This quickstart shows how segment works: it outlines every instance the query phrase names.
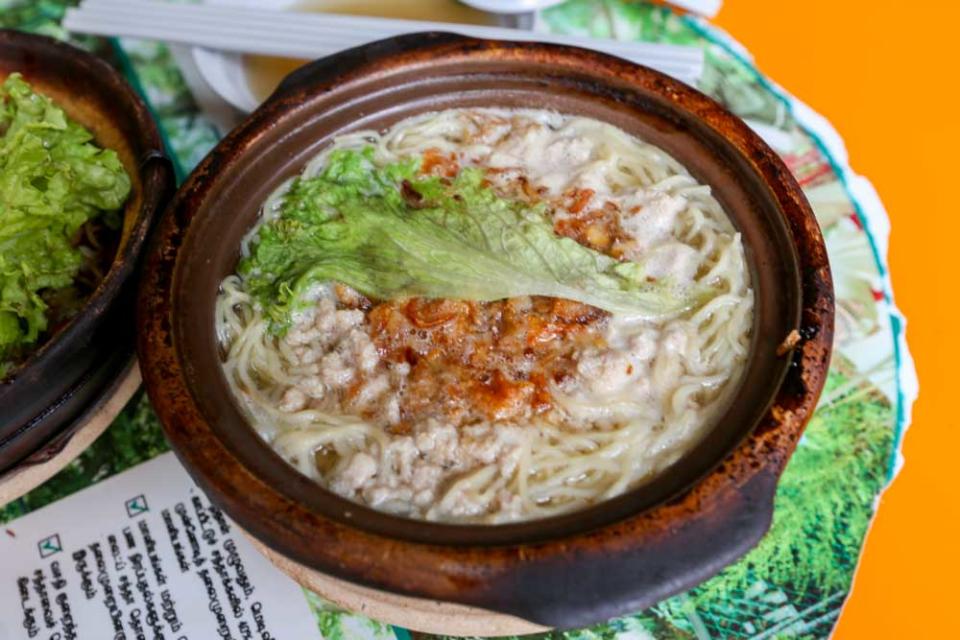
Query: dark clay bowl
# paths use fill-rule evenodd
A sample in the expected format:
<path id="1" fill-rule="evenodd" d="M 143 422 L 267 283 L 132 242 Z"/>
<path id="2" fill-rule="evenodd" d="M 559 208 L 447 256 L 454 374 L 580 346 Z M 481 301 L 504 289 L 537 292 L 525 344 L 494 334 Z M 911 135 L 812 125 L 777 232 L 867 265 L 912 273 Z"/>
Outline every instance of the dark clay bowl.
<path id="1" fill-rule="evenodd" d="M 79 314 L 72 318 L 0 383 L 0 473 L 29 458 L 41 462 L 46 443 L 64 443 L 64 434 L 127 366 L 134 356 L 132 277 L 153 218 L 172 193 L 173 176 L 163 155 L 161 139 L 146 106 L 116 70 L 94 55 L 51 38 L 0 29 L 0 82 L 16 70 L 38 91 L 49 96 L 72 117 L 94 133 L 97 145 L 116 150 L 132 181 L 132 192 L 126 203 L 119 241 L 112 265 Z"/>
<path id="2" fill-rule="evenodd" d="M 432 32 L 384 40 L 316 61 L 289 76 L 274 95 L 213 151 L 192 174 L 162 219 L 146 264 L 139 301 L 138 347 L 147 388 L 175 451 L 204 491 L 246 530 L 279 553 L 317 571 L 400 594 L 472 605 L 554 627 L 579 626 L 645 607 L 705 580 L 752 547 L 769 527 L 776 483 L 812 411 L 827 372 L 833 325 L 833 298 L 826 252 L 813 212 L 784 164 L 747 126 L 705 95 L 649 69 L 586 50 L 542 44 L 485 41 Z M 382 128 L 416 113 L 454 106 L 544 107 L 606 120 L 667 150 L 712 188 L 744 236 L 757 299 L 752 355 L 734 403 L 700 444 L 652 483 L 580 512 L 524 523 L 488 527 L 427 523 L 386 515 L 333 495 L 298 473 L 267 446 L 244 419 L 222 374 L 214 330 L 214 302 L 221 279 L 235 269 L 241 238 L 255 222 L 260 203 L 284 180 L 295 174 L 335 135 L 362 128 Z M 800 339 L 792 350 L 778 348 L 796 330 Z"/>

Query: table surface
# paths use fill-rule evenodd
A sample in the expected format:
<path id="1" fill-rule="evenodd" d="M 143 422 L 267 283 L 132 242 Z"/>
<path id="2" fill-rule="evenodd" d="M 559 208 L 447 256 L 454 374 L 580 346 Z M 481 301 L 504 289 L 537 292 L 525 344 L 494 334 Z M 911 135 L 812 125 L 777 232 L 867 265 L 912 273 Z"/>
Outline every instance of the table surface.
<path id="1" fill-rule="evenodd" d="M 905 468 L 883 497 L 849 601 L 834 636 L 836 640 L 868 638 L 942 638 L 953 624 L 950 606 L 955 604 L 960 557 L 955 550 L 960 522 L 960 504 L 954 493 L 955 454 L 960 448 L 960 423 L 946 401 L 954 377 L 949 365 L 960 361 L 958 341 L 948 339 L 958 310 L 955 277 L 956 238 L 960 235 L 960 217 L 953 212 L 958 203 L 946 189 L 958 180 L 951 172 L 960 140 L 956 103 L 958 91 L 947 79 L 956 76 L 956 28 L 960 21 L 960 3 L 947 0 L 910 4 L 892 0 L 778 0 L 727 0 L 715 22 L 730 32 L 754 54 L 760 69 L 829 119 L 846 140 L 852 167 L 873 182 L 888 210 L 892 226 L 890 261 L 896 300 L 908 319 L 907 340 L 917 364 L 921 391 L 904 445 Z M 808 39 L 804 55 L 782 45 L 785 24 Z"/>

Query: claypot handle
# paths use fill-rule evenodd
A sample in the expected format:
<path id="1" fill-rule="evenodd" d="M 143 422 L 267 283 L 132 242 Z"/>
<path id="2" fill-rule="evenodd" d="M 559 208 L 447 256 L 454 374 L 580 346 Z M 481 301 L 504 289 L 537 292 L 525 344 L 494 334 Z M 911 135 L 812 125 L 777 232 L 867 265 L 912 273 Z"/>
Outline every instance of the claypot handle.
<path id="1" fill-rule="evenodd" d="M 473 40 L 472 38 L 448 32 L 431 32 L 412 33 L 386 39 L 338 52 L 326 57 L 317 59 L 298 68 L 285 76 L 266 102 L 272 102 L 278 99 L 282 100 L 288 95 L 297 93 L 300 88 L 315 86 L 318 75 L 325 76 L 330 73 L 329 59 L 334 57 L 345 67 L 351 66 L 351 62 L 356 59 L 381 59 L 396 54 L 429 46 Z"/>
<path id="2" fill-rule="evenodd" d="M 579 557 L 575 572 L 568 563 L 532 564 L 518 570 L 501 583 L 490 583 L 485 589 L 484 607 L 557 629 L 573 629 L 634 612 L 638 613 L 681 591 L 688 585 L 705 581 L 745 554 L 757 544 L 770 527 L 778 472 L 771 469 L 755 476 L 743 486 L 732 489 L 701 512 L 671 529 L 669 523 L 643 547 L 635 547 L 618 554 L 597 554 L 588 560 Z"/>

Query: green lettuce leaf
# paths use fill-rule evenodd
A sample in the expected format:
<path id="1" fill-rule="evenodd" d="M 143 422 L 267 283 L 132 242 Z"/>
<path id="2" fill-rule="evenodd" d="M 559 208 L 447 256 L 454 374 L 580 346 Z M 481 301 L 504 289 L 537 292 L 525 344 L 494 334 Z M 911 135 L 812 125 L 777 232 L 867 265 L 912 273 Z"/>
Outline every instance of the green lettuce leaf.
<path id="1" fill-rule="evenodd" d="M 383 167 L 374 164 L 370 147 L 362 151 L 340 150 L 333 152 L 323 173 L 313 178 L 295 180 L 281 202 L 279 214 L 262 224 L 247 256 L 238 269 L 248 288 L 279 329 L 287 325 L 291 313 L 302 306 L 307 291 L 319 282 L 340 281 L 377 300 L 416 296 L 487 301 L 525 295 L 551 296 L 578 301 L 609 311 L 656 317 L 683 311 L 692 301 L 665 281 L 649 282 L 640 263 L 622 262 L 556 234 L 543 207 L 501 197 L 485 184 L 482 169 L 464 169 L 451 181 L 417 175 L 419 160 L 411 159 Z"/>
<path id="2" fill-rule="evenodd" d="M 130 190 L 130 181 L 114 151 L 97 148 L 91 133 L 68 117 L 51 99 L 35 92 L 18 74 L 11 74 L 0 87 L 0 378 L 9 366 L 13 355 L 34 343 L 47 328 L 46 304 L 40 294 L 45 290 L 70 287 L 83 263 L 83 256 L 73 241 L 82 225 L 93 217 L 121 208 Z"/>

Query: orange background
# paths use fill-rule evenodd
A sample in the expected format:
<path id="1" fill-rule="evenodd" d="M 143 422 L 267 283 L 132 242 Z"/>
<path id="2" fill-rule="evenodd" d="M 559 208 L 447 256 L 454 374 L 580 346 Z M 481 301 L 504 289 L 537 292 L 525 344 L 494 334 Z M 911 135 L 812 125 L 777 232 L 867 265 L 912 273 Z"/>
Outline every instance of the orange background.
<path id="1" fill-rule="evenodd" d="M 960 638 L 957 619 L 960 614 L 960 503 L 957 478 L 960 467 L 960 420 L 947 398 L 960 402 L 960 391 L 953 388 L 960 359 L 958 261 L 960 255 L 960 201 L 955 190 L 960 184 L 960 108 L 960 0 L 905 2 L 897 0 L 727 0 L 715 21 L 753 52 L 760 70 L 829 119 L 845 140 L 853 168 L 873 182 L 887 208 L 892 222 L 890 261 L 896 301 L 908 319 L 907 339 L 918 369 L 921 391 L 903 449 L 907 464 L 882 499 L 852 593 L 834 636 L 835 640 Z"/>

